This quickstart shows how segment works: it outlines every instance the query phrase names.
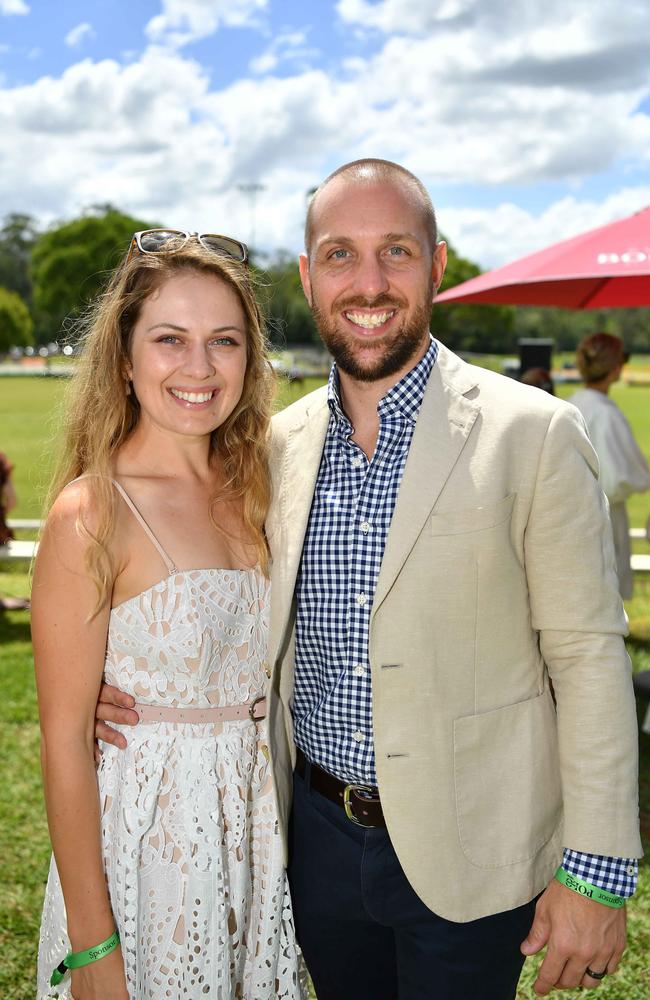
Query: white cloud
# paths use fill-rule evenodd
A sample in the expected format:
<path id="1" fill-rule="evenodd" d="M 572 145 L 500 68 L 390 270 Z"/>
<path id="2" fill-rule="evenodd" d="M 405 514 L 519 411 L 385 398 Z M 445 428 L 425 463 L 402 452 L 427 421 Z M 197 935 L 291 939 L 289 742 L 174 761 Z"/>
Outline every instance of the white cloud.
<path id="1" fill-rule="evenodd" d="M 147 37 L 154 43 L 175 49 L 214 34 L 220 26 L 237 27 L 258 25 L 258 14 L 268 6 L 268 0 L 162 0 L 163 12 L 150 20 L 146 27 Z"/>
<path id="2" fill-rule="evenodd" d="M 414 4 L 392 0 L 364 5 L 364 0 L 341 0 L 337 8 L 351 18 L 368 12 L 389 25 L 410 10 L 412 31 L 377 30 L 360 50 L 347 30 L 345 59 L 330 52 L 327 70 L 309 68 L 315 57 L 306 32 L 292 27 L 277 33 L 238 79 L 216 90 L 207 69 L 173 49 L 239 20 L 249 24 L 262 15 L 267 0 L 167 0 L 147 30 L 156 44 L 127 60 L 79 61 L 59 76 L 12 88 L 0 85 L 0 133 L 3 138 L 0 166 L 0 215 L 20 208 L 46 219 L 73 215 L 86 205 L 108 200 L 152 222 L 195 228 L 215 228 L 249 239 L 254 225 L 258 245 L 299 249 L 306 192 L 341 162 L 367 155 L 399 160 L 424 179 L 439 207 L 442 227 L 461 253 L 489 267 L 607 219 L 597 212 L 615 211 L 615 198 L 593 206 L 581 192 L 586 178 L 627 170 L 627 178 L 620 182 L 621 216 L 642 191 L 634 185 L 650 160 L 650 116 L 638 110 L 650 92 L 650 71 L 639 39 L 650 37 L 650 5 L 634 3 L 625 19 L 611 15 L 610 0 L 591 0 L 589 18 L 585 0 L 546 0 L 563 29 L 552 32 L 549 20 L 530 14 L 537 5 L 525 5 L 520 31 L 503 0 Z M 535 214 L 512 203 L 539 182 L 558 189 L 557 204 Z M 253 205 L 252 198 L 238 188 L 243 183 L 264 184 Z M 448 209 L 461 190 L 469 191 L 467 207 Z M 496 209 L 482 210 L 486 188 Z M 499 193 L 508 184 L 519 184 L 514 196 Z M 561 198 L 570 183 L 573 197 Z"/>
<path id="3" fill-rule="evenodd" d="M 30 12 L 30 8 L 24 0 L 0 0 L 0 15 L 10 16 L 11 15 L 25 15 Z"/>
<path id="4" fill-rule="evenodd" d="M 468 27 L 446 29 L 419 37 L 389 36 L 373 57 L 348 61 L 346 70 L 366 96 L 368 108 L 381 109 L 377 130 L 366 119 L 359 139 L 364 151 L 381 150 L 388 158 L 402 159 L 432 182 L 451 181 L 497 184 L 554 179 L 581 178 L 626 160 L 642 161 L 650 147 L 650 117 L 635 111 L 650 89 L 650 73 L 644 48 L 637 39 L 650 36 L 650 7 L 637 9 L 636 23 L 608 43 L 606 37 L 596 43 L 587 26 L 580 32 L 568 10 L 565 19 L 570 39 L 559 42 L 560 55 L 543 44 L 546 28 L 487 37 L 485 32 Z M 595 22 L 604 6 L 601 2 L 594 11 Z"/>
<path id="5" fill-rule="evenodd" d="M 79 24 L 69 31 L 65 37 L 65 44 L 72 48 L 77 47 L 86 39 L 94 37 L 95 33 L 90 23 L 84 22 Z"/>
<path id="6" fill-rule="evenodd" d="M 625 217 L 650 204 L 650 185 L 623 188 L 601 201 L 581 200 L 573 195 L 561 198 L 536 215 L 508 201 L 489 209 L 446 209 L 442 201 L 438 209 L 438 219 L 441 229 L 457 249 L 462 248 L 462 253 L 486 269 L 494 268 L 557 242 Z"/>
<path id="7" fill-rule="evenodd" d="M 410 0 L 374 0 L 338 0 L 336 7 L 338 15 L 344 23 L 353 24 L 363 29 L 376 29 L 385 33 L 418 34 L 431 29 L 438 23 L 452 22 L 464 17 L 474 4 L 471 0 L 441 0 L 435 3 L 414 3 Z"/>
<path id="8" fill-rule="evenodd" d="M 283 32 L 274 36 L 271 42 L 264 51 L 249 62 L 249 69 L 255 75 L 263 75 L 271 72 L 284 63 L 298 64 L 302 68 L 308 68 L 309 62 L 318 54 L 318 50 L 307 46 L 307 36 L 304 31 Z"/>

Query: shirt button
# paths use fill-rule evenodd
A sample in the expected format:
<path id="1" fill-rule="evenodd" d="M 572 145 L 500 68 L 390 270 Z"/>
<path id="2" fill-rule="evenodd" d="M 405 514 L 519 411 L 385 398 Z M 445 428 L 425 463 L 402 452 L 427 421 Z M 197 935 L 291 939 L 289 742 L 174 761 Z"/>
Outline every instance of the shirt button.
<path id="1" fill-rule="evenodd" d="M 635 866 L 631 865 L 630 865 L 626 867 L 626 871 L 627 875 L 632 876 L 634 876 L 636 871 Z"/>
<path id="2" fill-rule="evenodd" d="M 367 521 L 363 521 L 360 525 L 360 529 L 365 536 L 370 530 L 371 524 Z"/>
<path id="3" fill-rule="evenodd" d="M 357 468 L 361 466 L 362 462 L 362 461 L 360 456 L 356 456 L 352 459 L 351 463 L 354 468 Z"/>
<path id="4" fill-rule="evenodd" d="M 365 739 L 365 735 L 362 731 L 358 730 L 357 731 L 353 733 L 353 739 L 358 743 L 363 742 Z"/>
<path id="5" fill-rule="evenodd" d="M 356 664 L 353 669 L 353 673 L 357 676 L 364 676 L 366 672 L 366 667 L 362 664 Z"/>
<path id="6" fill-rule="evenodd" d="M 356 596 L 356 602 L 360 607 L 364 606 L 367 602 L 367 597 L 365 593 L 361 593 Z"/>

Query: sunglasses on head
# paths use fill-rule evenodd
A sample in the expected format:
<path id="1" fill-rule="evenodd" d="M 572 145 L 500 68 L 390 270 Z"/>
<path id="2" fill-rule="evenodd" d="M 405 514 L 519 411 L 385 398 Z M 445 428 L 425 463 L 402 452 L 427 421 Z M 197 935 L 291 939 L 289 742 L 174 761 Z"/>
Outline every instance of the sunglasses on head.
<path id="1" fill-rule="evenodd" d="M 136 250 L 143 254 L 154 254 L 159 252 L 180 250 L 190 239 L 196 239 L 204 248 L 215 253 L 228 256 L 243 263 L 248 259 L 248 248 L 244 243 L 226 236 L 210 233 L 202 233 L 190 232 L 168 229 L 152 229 L 136 232 L 133 237 L 127 260 L 131 257 Z"/>

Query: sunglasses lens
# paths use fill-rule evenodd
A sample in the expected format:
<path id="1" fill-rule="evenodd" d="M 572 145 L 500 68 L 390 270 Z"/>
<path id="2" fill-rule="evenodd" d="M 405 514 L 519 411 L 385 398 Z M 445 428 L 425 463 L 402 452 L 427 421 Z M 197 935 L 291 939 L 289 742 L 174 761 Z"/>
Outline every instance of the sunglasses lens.
<path id="1" fill-rule="evenodd" d="M 180 231 L 159 229 L 142 232 L 139 237 L 139 244 L 143 253 L 154 253 L 160 251 L 168 243 L 173 240 L 181 239 L 185 240 L 185 234 Z"/>
<path id="2" fill-rule="evenodd" d="M 243 262 L 247 260 L 247 249 L 245 245 L 235 240 L 223 236 L 212 234 L 201 234 L 200 239 L 201 243 L 208 249 L 216 253 L 224 254 Z"/>

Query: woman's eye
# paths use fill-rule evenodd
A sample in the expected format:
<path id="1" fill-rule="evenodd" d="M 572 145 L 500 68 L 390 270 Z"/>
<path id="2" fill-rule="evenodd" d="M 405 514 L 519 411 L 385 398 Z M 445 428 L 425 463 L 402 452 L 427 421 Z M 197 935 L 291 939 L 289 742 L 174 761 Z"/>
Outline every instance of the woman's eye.
<path id="1" fill-rule="evenodd" d="M 170 334 L 159 338 L 157 342 L 159 343 L 168 344 L 177 343 L 179 339 L 178 337 L 172 334 Z"/>
<path id="2" fill-rule="evenodd" d="M 226 336 L 216 338 L 211 342 L 217 346 L 233 346 L 236 342 L 233 338 Z"/>

